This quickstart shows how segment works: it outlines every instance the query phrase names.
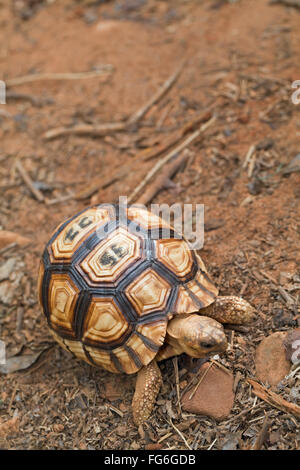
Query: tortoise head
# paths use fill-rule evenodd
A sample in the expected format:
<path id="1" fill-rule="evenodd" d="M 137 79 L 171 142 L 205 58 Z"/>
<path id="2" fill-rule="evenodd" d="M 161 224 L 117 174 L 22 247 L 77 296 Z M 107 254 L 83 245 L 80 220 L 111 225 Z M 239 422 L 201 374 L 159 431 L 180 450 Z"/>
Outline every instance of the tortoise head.
<path id="1" fill-rule="evenodd" d="M 196 314 L 191 314 L 184 316 L 177 316 L 170 321 L 168 325 L 167 331 L 170 342 L 174 344 L 176 342 L 178 347 L 185 353 L 194 358 L 200 358 L 224 352 L 227 348 L 227 339 L 222 325 L 214 319 Z"/>

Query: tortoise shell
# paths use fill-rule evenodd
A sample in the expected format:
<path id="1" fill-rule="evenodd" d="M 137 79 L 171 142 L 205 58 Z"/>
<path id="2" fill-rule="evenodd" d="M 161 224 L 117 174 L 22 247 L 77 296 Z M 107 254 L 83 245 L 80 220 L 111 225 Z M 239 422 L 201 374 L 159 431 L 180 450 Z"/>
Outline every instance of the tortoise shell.
<path id="1" fill-rule="evenodd" d="M 196 312 L 212 303 L 218 292 L 209 277 L 202 260 L 174 230 L 162 219 L 147 210 L 132 206 L 125 209 L 125 215 L 102 205 L 88 208 L 61 224 L 53 234 L 44 251 L 39 269 L 39 299 L 51 332 L 60 345 L 88 363 L 116 373 L 134 373 L 153 359 L 164 342 L 168 320 L 177 314 Z M 163 238 L 164 228 L 170 229 L 168 238 Z"/>

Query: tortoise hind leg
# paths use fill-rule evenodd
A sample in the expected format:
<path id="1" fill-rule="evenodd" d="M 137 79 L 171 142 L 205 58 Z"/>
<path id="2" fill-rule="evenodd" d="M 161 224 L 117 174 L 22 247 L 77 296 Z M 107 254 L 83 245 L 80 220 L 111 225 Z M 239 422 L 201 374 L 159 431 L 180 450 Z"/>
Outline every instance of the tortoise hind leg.
<path id="1" fill-rule="evenodd" d="M 201 309 L 201 314 L 208 316 L 222 323 L 237 324 L 246 324 L 252 322 L 256 317 L 256 313 L 254 308 L 245 300 L 239 297 L 235 296 L 220 296 L 216 298 L 214 303 L 203 309 Z"/>
<path id="2" fill-rule="evenodd" d="M 155 360 L 146 365 L 138 373 L 136 384 L 136 387 L 132 403 L 133 417 L 135 424 L 138 426 L 149 418 L 153 408 L 159 391 L 162 383 L 162 379 L 161 372 Z"/>

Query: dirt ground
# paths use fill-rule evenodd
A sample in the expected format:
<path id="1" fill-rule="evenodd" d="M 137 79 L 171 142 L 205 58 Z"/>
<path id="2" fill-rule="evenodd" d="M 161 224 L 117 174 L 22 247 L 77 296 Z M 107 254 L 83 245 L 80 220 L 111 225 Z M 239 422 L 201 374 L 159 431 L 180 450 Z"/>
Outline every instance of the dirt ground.
<path id="1" fill-rule="evenodd" d="M 260 432 L 266 413 L 271 424 L 261 449 L 296 449 L 299 445 L 299 422 L 296 417 L 267 404 L 252 393 L 247 378 L 255 377 L 255 348 L 265 335 L 299 326 L 300 260 L 299 238 L 300 166 L 288 164 L 300 153 L 300 106 L 292 103 L 292 83 L 299 79 L 300 10 L 267 0 L 190 0 L 48 1 L 21 0 L 9 2 L 2 0 L 0 6 L 0 78 L 7 82 L 7 105 L 0 105 L 0 153 L 1 229 L 14 232 L 31 240 L 25 248 L 13 242 L 0 251 L 1 265 L 13 258 L 14 270 L 0 284 L 1 309 L 0 316 L 1 339 L 5 342 L 8 356 L 42 354 L 29 369 L 0 376 L 0 448 L 19 449 L 196 449 L 250 448 Z M 198 116 L 208 112 L 216 118 L 202 135 L 188 146 L 188 164 L 173 179 L 177 187 L 159 191 L 152 202 L 204 203 L 205 207 L 205 242 L 201 255 L 222 294 L 241 295 L 257 308 L 259 315 L 254 325 L 242 331 L 227 330 L 231 346 L 219 361 L 235 375 L 235 402 L 230 415 L 220 423 L 209 417 L 184 413 L 180 416 L 177 404 L 174 363 L 171 358 L 161 364 L 164 381 L 154 412 L 143 430 L 134 427 L 130 407 L 135 381 L 135 376 L 117 376 L 82 363 L 53 343 L 37 301 L 37 273 L 40 256 L 51 232 L 62 221 L 92 203 L 117 201 L 120 194 L 130 196 L 148 172 L 166 153 L 147 160 L 144 155 L 177 136 L 180 130 Z M 134 125 L 100 136 L 70 134 L 48 139 L 46 132 L 59 127 L 72 128 L 77 125 L 98 125 L 114 122 L 125 122 L 150 99 L 184 61 L 183 69 L 170 90 Z M 13 79 L 35 73 L 79 73 L 102 70 L 104 74 L 84 79 L 47 79 L 42 74 L 39 80 L 14 84 Z M 300 402 L 294 392 L 300 379 L 294 376 L 277 387 L 276 392 L 290 402 Z M 178 361 L 181 387 L 190 381 L 192 375 L 183 356 Z M 39 190 L 38 197 L 24 181 L 18 161 Z M 94 188 L 88 198 L 82 198 L 82 191 Z"/>

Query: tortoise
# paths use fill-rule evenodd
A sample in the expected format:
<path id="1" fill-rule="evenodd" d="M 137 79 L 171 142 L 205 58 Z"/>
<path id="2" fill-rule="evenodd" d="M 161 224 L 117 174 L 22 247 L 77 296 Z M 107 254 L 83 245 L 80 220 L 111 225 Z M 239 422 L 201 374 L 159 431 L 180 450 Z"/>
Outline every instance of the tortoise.
<path id="1" fill-rule="evenodd" d="M 58 226 L 46 246 L 40 264 L 38 280 L 39 301 L 53 337 L 61 346 L 89 364 L 116 373 L 138 374 L 132 405 L 134 423 L 138 425 L 147 420 L 151 413 L 162 382 L 162 375 L 156 362 L 183 353 L 196 359 L 224 352 L 228 346 L 222 323 L 241 324 L 253 321 L 255 314 L 254 308 L 245 300 L 234 296 L 218 296 L 218 290 L 212 281 L 200 256 L 190 248 L 188 242 L 160 217 L 144 208 L 133 206 L 125 207 L 121 212 L 119 206 L 99 205 L 86 208 Z"/>

